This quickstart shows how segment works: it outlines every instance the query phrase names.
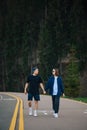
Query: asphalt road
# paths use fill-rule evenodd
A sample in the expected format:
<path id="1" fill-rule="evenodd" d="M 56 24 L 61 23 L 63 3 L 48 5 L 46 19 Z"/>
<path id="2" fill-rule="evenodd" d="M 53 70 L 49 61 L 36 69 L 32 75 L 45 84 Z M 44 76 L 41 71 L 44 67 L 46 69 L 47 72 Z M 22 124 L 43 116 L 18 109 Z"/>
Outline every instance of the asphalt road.
<path id="1" fill-rule="evenodd" d="M 61 98 L 61 100 L 60 100 L 60 111 L 59 111 L 59 118 L 56 119 L 56 118 L 53 117 L 53 115 L 52 115 L 52 109 L 51 109 L 51 97 L 50 96 L 46 96 L 46 95 L 41 95 L 41 101 L 39 102 L 39 108 L 38 108 L 38 117 L 33 117 L 33 116 L 30 116 L 28 115 L 27 95 L 24 94 L 22 93 L 13 93 L 15 95 L 19 97 L 23 100 L 24 103 L 23 105 L 24 105 L 23 110 L 24 110 L 24 130 L 63 130 L 64 129 L 64 130 L 87 130 L 87 104 L 81 103 L 80 102 L 76 102 L 72 100 L 64 99 L 64 98 Z M 8 103 L 5 103 L 6 101 L 5 102 L 3 101 L 3 103 L 0 103 L 0 126 L 2 122 L 1 122 L 1 115 L 3 113 L 3 110 L 6 111 L 6 115 L 10 115 L 8 114 L 7 109 L 8 107 L 5 107 L 5 106 L 11 106 L 12 108 L 14 108 L 14 103 L 12 103 L 13 102 L 8 100 Z M 3 120 L 6 125 L 6 120 Z M 0 130 L 5 130 L 5 129 L 2 129 L 0 128 Z M 4 119 L 3 115 L 2 116 L 3 119 Z M 0 102 L 2 102 L 1 99 Z M 3 110 L 1 110 L 1 107 Z M 5 103 L 4 105 L 3 103 Z M 3 105 L 1 106 L 1 104 Z M 8 130 L 7 128 L 6 130 Z M 10 116 L 11 119 L 11 116 Z M 6 119 L 6 117 L 5 118 Z M 9 118 L 8 119 L 9 120 Z"/>
<path id="2" fill-rule="evenodd" d="M 87 130 L 87 104 L 82 103 L 71 100 L 66 99 L 62 98 L 61 97 L 60 104 L 59 118 L 55 119 L 52 114 L 51 103 L 51 98 L 50 96 L 42 95 L 41 94 L 41 99 L 39 103 L 39 109 L 38 107 L 39 112 L 38 113 L 38 117 L 29 116 L 28 113 L 27 96 L 28 95 L 20 94 L 18 95 L 23 99 L 24 103 L 24 127 L 25 129 L 23 130 L 64 130 L 62 129 L 67 130 Z"/>
<path id="3" fill-rule="evenodd" d="M 11 122 L 14 111 L 14 110 L 16 103 L 16 99 L 11 97 L 12 96 L 10 96 L 3 94 L 0 93 L 0 130 L 8 130 Z"/>

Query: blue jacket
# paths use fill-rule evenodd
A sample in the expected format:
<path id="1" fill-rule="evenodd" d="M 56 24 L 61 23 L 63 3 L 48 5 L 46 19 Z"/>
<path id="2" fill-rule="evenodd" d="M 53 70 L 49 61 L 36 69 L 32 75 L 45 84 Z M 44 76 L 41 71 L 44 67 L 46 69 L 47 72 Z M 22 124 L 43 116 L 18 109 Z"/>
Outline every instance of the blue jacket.
<path id="1" fill-rule="evenodd" d="M 49 90 L 49 94 L 52 95 L 53 95 L 53 90 L 54 80 L 54 76 L 51 76 L 48 80 L 48 81 L 45 88 L 46 91 Z M 58 91 L 57 95 L 60 96 L 64 93 L 64 88 L 62 80 L 63 79 L 59 76 L 58 75 L 57 81 L 58 87 Z"/>

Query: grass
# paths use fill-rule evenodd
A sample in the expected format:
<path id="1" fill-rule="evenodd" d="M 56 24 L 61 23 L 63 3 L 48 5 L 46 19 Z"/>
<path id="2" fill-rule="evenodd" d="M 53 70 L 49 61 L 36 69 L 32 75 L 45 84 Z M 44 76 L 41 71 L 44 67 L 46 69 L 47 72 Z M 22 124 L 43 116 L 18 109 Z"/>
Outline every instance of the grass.
<path id="1" fill-rule="evenodd" d="M 77 98 L 65 97 L 66 98 L 67 98 L 79 101 L 86 103 L 87 103 L 87 97 L 77 97 Z"/>
<path id="2" fill-rule="evenodd" d="M 87 97 L 81 98 L 83 97 L 78 97 L 80 98 L 72 98 L 75 100 L 87 103 Z"/>

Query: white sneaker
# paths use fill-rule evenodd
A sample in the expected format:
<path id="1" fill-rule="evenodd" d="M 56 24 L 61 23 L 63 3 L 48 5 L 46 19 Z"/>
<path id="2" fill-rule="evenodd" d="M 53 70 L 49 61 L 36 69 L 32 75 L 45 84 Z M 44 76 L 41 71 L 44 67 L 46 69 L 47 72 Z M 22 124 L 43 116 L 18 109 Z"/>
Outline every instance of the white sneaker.
<path id="1" fill-rule="evenodd" d="M 37 110 L 34 110 L 34 115 L 36 118 L 37 114 Z"/>
<path id="2" fill-rule="evenodd" d="M 32 109 L 33 108 L 29 107 L 29 114 L 31 117 L 32 113 Z"/>
<path id="3" fill-rule="evenodd" d="M 58 114 L 56 112 L 54 115 L 55 118 L 58 118 Z"/>

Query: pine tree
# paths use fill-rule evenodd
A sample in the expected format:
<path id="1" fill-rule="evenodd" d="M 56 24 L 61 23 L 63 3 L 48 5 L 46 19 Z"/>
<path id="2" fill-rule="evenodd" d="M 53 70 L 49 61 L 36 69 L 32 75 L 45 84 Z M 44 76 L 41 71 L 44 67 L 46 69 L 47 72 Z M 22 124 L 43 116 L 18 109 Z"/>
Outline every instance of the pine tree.
<path id="1" fill-rule="evenodd" d="M 75 49 L 72 45 L 72 47 L 70 51 L 70 59 L 69 63 L 66 67 L 65 72 L 65 79 L 64 77 L 65 83 L 65 87 L 66 95 L 72 97 L 80 96 L 79 95 L 79 87 L 80 83 L 79 78 L 79 70 L 78 61 L 76 57 L 75 56 L 75 52 L 76 54 Z"/>

